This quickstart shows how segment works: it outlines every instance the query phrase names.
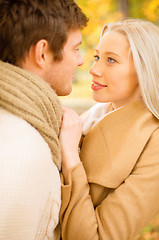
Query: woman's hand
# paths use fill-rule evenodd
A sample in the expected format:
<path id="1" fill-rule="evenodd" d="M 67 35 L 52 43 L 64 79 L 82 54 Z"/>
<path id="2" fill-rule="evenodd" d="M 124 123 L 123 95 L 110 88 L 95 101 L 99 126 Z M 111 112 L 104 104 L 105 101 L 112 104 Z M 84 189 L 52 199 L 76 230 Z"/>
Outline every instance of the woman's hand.
<path id="1" fill-rule="evenodd" d="M 78 147 L 82 132 L 83 123 L 81 118 L 71 109 L 64 107 L 63 108 L 63 118 L 60 135 L 61 152 L 62 156 L 62 171 L 65 179 L 66 178 L 67 178 L 69 170 L 73 167 L 77 165 L 80 161 L 80 160 L 78 152 Z"/>

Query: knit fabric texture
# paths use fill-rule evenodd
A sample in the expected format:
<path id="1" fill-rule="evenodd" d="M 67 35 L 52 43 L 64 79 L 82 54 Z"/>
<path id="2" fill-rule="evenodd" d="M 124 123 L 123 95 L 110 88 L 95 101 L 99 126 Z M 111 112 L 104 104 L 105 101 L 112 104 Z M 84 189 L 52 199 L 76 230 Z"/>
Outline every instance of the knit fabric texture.
<path id="1" fill-rule="evenodd" d="M 60 171 L 61 169 L 61 159 L 59 138 L 59 133 L 61 124 L 62 114 L 62 107 L 57 95 L 51 87 L 42 79 L 23 69 L 18 67 L 11 64 L 0 61 L 0 106 L 12 113 L 22 118 L 31 124 L 42 136 L 48 144 L 51 150 L 53 160 Z"/>

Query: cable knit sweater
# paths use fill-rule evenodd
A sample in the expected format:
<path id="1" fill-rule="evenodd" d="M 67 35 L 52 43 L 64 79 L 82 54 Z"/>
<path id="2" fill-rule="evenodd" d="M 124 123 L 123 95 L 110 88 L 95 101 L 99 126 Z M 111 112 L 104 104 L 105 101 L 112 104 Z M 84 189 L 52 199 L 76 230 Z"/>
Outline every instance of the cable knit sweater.
<path id="1" fill-rule="evenodd" d="M 61 167 L 61 159 L 59 139 L 58 139 L 62 115 L 62 109 L 57 95 L 45 81 L 27 71 L 7 63 L 0 61 L 0 240 L 60 240 L 60 234 L 58 225 L 59 219 L 59 211 L 61 203 L 61 188 L 59 171 Z"/>
<path id="2" fill-rule="evenodd" d="M 60 179 L 58 170 L 55 164 L 53 163 L 50 149 L 48 145 L 44 140 L 37 130 L 24 120 L 6 111 L 1 108 L 0 111 L 0 188 L 0 240 L 40 240 L 44 239 L 46 240 L 59 239 L 52 230 L 56 228 L 59 218 L 59 210 L 61 201 L 60 198 Z"/>

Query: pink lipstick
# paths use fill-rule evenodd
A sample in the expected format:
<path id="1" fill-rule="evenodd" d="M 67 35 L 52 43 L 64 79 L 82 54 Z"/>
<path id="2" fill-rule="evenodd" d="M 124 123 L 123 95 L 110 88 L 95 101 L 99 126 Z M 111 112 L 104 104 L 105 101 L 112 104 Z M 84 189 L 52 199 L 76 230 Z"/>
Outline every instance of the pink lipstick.
<path id="1" fill-rule="evenodd" d="M 104 88 L 108 86 L 106 85 L 104 85 L 100 83 L 93 81 L 92 85 L 91 86 L 92 90 L 99 90 Z"/>

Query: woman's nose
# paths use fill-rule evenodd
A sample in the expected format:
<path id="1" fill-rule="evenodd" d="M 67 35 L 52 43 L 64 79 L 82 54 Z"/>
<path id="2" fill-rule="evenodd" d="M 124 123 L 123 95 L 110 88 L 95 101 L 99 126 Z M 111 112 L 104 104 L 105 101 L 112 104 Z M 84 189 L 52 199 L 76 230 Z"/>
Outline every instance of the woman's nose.
<path id="1" fill-rule="evenodd" d="M 90 74 L 93 76 L 99 76 L 100 78 L 101 74 L 101 73 L 97 67 L 96 64 L 93 64 L 92 68 L 90 70 Z"/>
<path id="2" fill-rule="evenodd" d="M 91 76 L 92 75 L 94 74 L 93 67 L 92 67 L 89 72 L 90 72 Z"/>

